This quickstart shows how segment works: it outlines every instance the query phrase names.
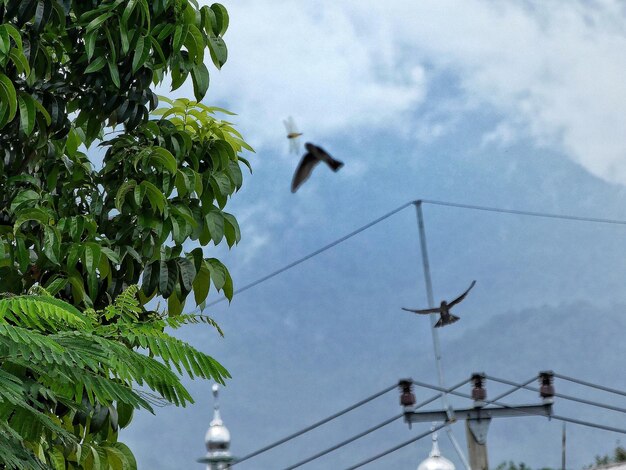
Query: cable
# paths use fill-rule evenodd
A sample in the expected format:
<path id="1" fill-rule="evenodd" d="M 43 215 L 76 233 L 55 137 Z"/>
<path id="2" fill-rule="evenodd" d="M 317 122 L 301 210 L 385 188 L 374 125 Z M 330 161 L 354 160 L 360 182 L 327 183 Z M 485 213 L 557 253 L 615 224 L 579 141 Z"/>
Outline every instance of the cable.
<path id="1" fill-rule="evenodd" d="M 364 431 L 341 442 L 335 445 L 301 461 L 295 464 L 285 468 L 284 470 L 292 470 L 323 456 L 348 444 L 395 421 L 403 417 L 405 413 L 400 413 L 400 414 L 390 418 L 375 426 Z"/>
<path id="2" fill-rule="evenodd" d="M 251 458 L 261 454 L 312 430 L 337 418 L 371 401 L 396 388 L 398 384 L 395 384 L 377 393 L 370 396 L 344 409 L 305 428 L 262 448 L 248 454 L 232 463 L 231 466 L 233 466 Z"/>
<path id="3" fill-rule="evenodd" d="M 622 413 L 626 413 L 626 408 L 619 407 L 611 405 L 601 403 L 585 399 L 575 397 L 559 393 L 554 393 L 554 396 L 560 398 L 567 400 L 589 405 L 620 412 Z M 495 378 L 491 376 L 487 376 L 488 379 L 505 384 L 510 385 L 519 385 L 515 383 L 504 379 Z M 524 385 L 519 388 L 523 388 L 535 392 L 539 392 L 539 389 L 535 387 L 531 387 Z"/>
<path id="4" fill-rule="evenodd" d="M 621 225 L 626 225 L 626 220 L 596 218 L 558 214 L 519 210 L 473 205 L 426 199 L 422 199 L 409 202 L 378 218 L 369 223 L 317 250 L 271 273 L 248 284 L 234 291 L 233 296 L 243 292 L 258 285 L 330 249 L 390 217 L 400 211 L 411 205 L 418 204 L 428 204 L 500 213 L 505 213 L 519 215 L 594 223 L 601 223 Z M 204 308 L 215 305 L 228 299 L 222 297 L 211 302 L 205 305 Z M 195 313 L 203 310 L 203 308 L 196 308 L 190 313 Z"/>
<path id="5" fill-rule="evenodd" d="M 619 433 L 626 434 L 626 429 L 617 428 L 609 426 L 601 425 L 598 424 L 571 418 L 556 415 L 552 415 L 551 418 L 558 420 L 595 428 L 614 432 Z"/>
<path id="6" fill-rule="evenodd" d="M 435 205 L 452 207 L 484 211 L 538 217 L 577 221 L 585 222 L 613 224 L 622 225 L 626 225 L 626 221 L 622 220 L 613 219 L 595 218 L 562 214 L 557 214 L 520 210 L 498 208 L 466 204 L 424 199 L 415 201 L 413 203 L 425 203 Z"/>
<path id="7" fill-rule="evenodd" d="M 323 456 L 348 444 L 374 431 L 379 429 L 404 416 L 404 412 L 401 414 L 391 418 L 379 424 L 360 433 L 316 454 L 285 469 L 286 470 L 292 470 Z M 420 408 L 440 398 L 444 393 L 438 393 L 432 397 L 414 406 L 414 410 Z M 452 391 L 468 383 L 472 379 L 468 379 L 461 382 L 447 390 Z"/>
<path id="8" fill-rule="evenodd" d="M 443 424 L 436 426 L 432 429 L 413 438 L 398 445 L 383 452 L 372 457 L 357 464 L 347 468 L 346 470 L 353 470 L 363 466 L 372 462 L 380 458 L 396 451 L 431 434 L 441 429 L 446 426 L 449 422 L 444 422 Z"/>
<path id="9" fill-rule="evenodd" d="M 412 201 L 401 206 L 365 225 L 319 249 L 271 273 L 257 280 L 238 289 L 233 292 L 233 296 L 245 291 L 282 273 L 304 262 L 311 258 L 316 256 L 366 230 L 388 218 L 413 204 Z M 227 299 L 223 297 L 205 305 L 207 307 L 212 306 Z M 194 312 L 203 310 L 197 308 Z"/>
<path id="10" fill-rule="evenodd" d="M 598 389 L 604 391 L 616 394 L 623 396 L 626 396 L 626 392 L 619 390 L 599 385 L 584 381 L 579 379 L 573 378 L 556 373 L 554 373 L 554 377 L 582 385 Z"/>

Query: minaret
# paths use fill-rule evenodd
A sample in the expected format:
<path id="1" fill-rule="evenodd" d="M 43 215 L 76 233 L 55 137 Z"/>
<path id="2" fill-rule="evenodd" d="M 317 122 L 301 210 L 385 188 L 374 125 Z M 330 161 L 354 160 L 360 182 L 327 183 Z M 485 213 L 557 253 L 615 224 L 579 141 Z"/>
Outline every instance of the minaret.
<path id="1" fill-rule="evenodd" d="M 220 415 L 218 398 L 219 386 L 215 383 L 212 388 L 214 399 L 214 415 L 205 436 L 205 444 L 207 449 L 207 453 L 205 457 L 198 460 L 198 462 L 207 464 L 206 470 L 225 470 L 230 468 L 230 464 L 234 459 L 229 450 L 230 446 L 230 433 L 224 425 Z"/>

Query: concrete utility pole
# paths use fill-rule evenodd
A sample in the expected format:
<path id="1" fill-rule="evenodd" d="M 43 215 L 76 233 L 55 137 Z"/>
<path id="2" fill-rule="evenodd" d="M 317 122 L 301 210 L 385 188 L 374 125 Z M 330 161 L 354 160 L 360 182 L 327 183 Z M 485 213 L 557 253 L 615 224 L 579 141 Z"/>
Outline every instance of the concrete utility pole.
<path id="1" fill-rule="evenodd" d="M 417 217 L 423 268 L 428 304 L 428 308 L 434 308 L 434 298 L 430 270 L 427 247 L 424 220 L 422 210 L 422 205 L 421 200 L 415 202 Z M 437 314 L 430 314 L 431 325 L 431 329 L 439 386 L 445 389 L 445 382 L 441 359 L 441 351 L 438 333 L 435 327 L 437 320 Z M 467 470 L 473 470 L 462 451 L 452 432 L 450 426 L 445 426 L 446 432 L 458 456 L 461 460 Z M 441 398 L 444 409 L 449 410 L 447 395 L 444 393 Z M 453 422 L 452 416 L 449 412 L 443 422 Z"/>
<path id="2" fill-rule="evenodd" d="M 472 470 L 488 470 L 487 443 L 487 436 L 488 428 L 492 418 L 507 417 L 551 416 L 554 393 L 554 388 L 552 384 L 553 372 L 540 372 L 539 379 L 541 384 L 540 393 L 542 404 L 520 405 L 499 405 L 497 400 L 522 387 L 517 387 L 491 401 L 487 400 L 484 385 L 485 374 L 477 373 L 472 375 L 473 388 L 471 398 L 475 401 L 472 408 L 454 410 L 450 408 L 442 410 L 430 411 L 420 411 L 412 410 L 415 404 L 415 396 L 412 392 L 413 381 L 405 378 L 398 383 L 401 390 L 401 404 L 404 408 L 404 418 L 406 423 L 431 422 L 435 421 L 452 422 L 458 420 L 465 420 L 469 456 L 470 460 L 469 464 Z M 485 406 L 491 403 L 495 406 Z"/>
<path id="3" fill-rule="evenodd" d="M 471 429 L 469 419 L 466 423 L 466 434 L 470 464 L 472 470 L 489 470 L 488 461 L 486 441 L 480 442 L 476 437 Z"/>

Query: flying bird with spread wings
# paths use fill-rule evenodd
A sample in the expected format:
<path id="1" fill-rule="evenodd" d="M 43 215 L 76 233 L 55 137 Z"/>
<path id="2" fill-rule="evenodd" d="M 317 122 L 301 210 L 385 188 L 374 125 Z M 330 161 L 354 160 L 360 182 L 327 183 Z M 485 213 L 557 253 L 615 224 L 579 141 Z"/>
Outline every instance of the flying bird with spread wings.
<path id="1" fill-rule="evenodd" d="M 321 162 L 325 163 L 336 173 L 344 164 L 340 161 L 335 159 L 319 146 L 307 142 L 305 145 L 307 151 L 299 163 L 293 178 L 290 192 L 295 193 L 300 186 L 309 178 L 314 168 Z"/>
<path id="2" fill-rule="evenodd" d="M 451 324 L 459 320 L 459 317 L 450 313 L 451 308 L 461 302 L 475 285 L 476 281 L 474 280 L 466 291 L 458 297 L 449 303 L 445 300 L 441 301 L 440 307 L 436 308 L 424 309 L 418 310 L 403 308 L 403 310 L 419 314 L 427 314 L 438 313 L 440 314 L 440 318 L 435 325 L 435 327 L 442 327 L 446 325 Z"/>
<path id="3" fill-rule="evenodd" d="M 299 137 L 303 134 L 297 130 L 293 117 L 289 116 L 286 120 L 283 121 L 287 132 L 287 137 L 289 140 L 289 146 L 290 152 L 298 154 L 300 150 L 299 141 Z"/>

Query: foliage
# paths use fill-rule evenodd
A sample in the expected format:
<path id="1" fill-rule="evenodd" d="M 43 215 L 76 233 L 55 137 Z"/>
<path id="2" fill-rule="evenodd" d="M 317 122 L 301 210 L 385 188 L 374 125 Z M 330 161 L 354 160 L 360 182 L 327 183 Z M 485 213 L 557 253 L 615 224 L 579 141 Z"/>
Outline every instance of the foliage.
<path id="1" fill-rule="evenodd" d="M 606 465 L 614 463 L 626 462 L 626 449 L 618 445 L 615 449 L 612 457 L 608 455 L 600 456 L 595 456 L 595 463 L 587 466 L 584 468 L 590 469 L 595 467 L 599 465 Z"/>
<path id="2" fill-rule="evenodd" d="M 183 370 L 191 377 L 212 378 L 220 381 L 229 375 L 215 360 L 164 332 L 165 326 L 174 324 L 154 312 L 141 321 L 144 311 L 136 298 L 138 287 L 131 286 L 106 308 L 98 311 L 92 309 L 82 313 L 69 304 L 51 297 L 41 289 L 39 295 L 12 296 L 0 299 L 0 356 L 3 366 L 0 372 L 0 416 L 7 435 L 14 437 L 14 442 L 7 447 L 0 446 L 0 456 L 3 462 L 21 462 L 26 447 L 51 466 L 65 468 L 65 461 L 77 467 L 108 469 L 114 462 L 121 462 L 121 468 L 135 468 L 134 459 L 129 449 L 117 442 L 117 432 L 130 422 L 133 409 L 143 408 L 152 411 L 153 398 L 136 389 L 136 384 L 146 386 L 158 394 L 160 400 L 178 405 L 191 401 L 190 395 L 167 365 L 173 365 L 181 374 Z M 175 319 L 178 326 L 198 319 L 194 316 L 182 316 Z M 32 458 L 25 466 L 13 465 L 18 468 L 33 468 Z M 136 352 L 137 347 L 145 348 L 150 356 Z"/>
<path id="3" fill-rule="evenodd" d="M 2 300 L 0 394 L 7 420 L 1 424 L 0 458 L 7 468 L 37 468 L 35 458 L 61 469 L 63 457 L 71 468 L 98 468 L 97 462 L 108 462 L 114 468 L 133 468 L 132 452 L 117 440 L 113 415 L 123 416 L 118 406 L 150 408 L 149 396 L 134 390 L 133 383 L 147 385 L 168 402 L 183 405 L 191 399 L 172 370 L 221 381 L 228 374 L 218 363 L 163 332 L 166 327 L 212 319 L 181 315 L 191 291 L 196 304 L 203 307 L 211 285 L 230 299 L 234 290 L 228 270 L 219 260 L 205 256 L 201 247 L 226 241 L 231 247 L 241 239 L 236 217 L 224 211 L 227 201 L 242 186 L 242 149 L 252 150 L 230 123 L 215 116 L 229 112 L 200 103 L 209 86 L 209 72 L 204 63 L 205 51 L 219 70 L 228 58 L 223 36 L 229 25 L 228 13 L 222 5 L 200 6 L 193 0 L 0 0 L 0 291 L 13 295 Z M 150 89 L 168 75 L 175 90 L 190 76 L 196 101 L 163 99 L 169 106 L 158 110 L 159 97 Z M 97 139 L 105 150 L 103 162 L 97 169 L 84 152 Z M 159 315 L 145 307 L 154 296 L 166 298 L 168 315 Z M 41 285 L 56 298 L 24 295 Z M 135 352 L 143 347 L 163 363 Z M 107 127 L 115 135 L 103 142 Z M 141 283 L 136 302 L 134 285 Z"/>
<path id="4" fill-rule="evenodd" d="M 499 464 L 496 468 L 496 470 L 532 470 L 531 467 L 522 462 L 517 464 L 512 461 L 504 462 Z M 548 467 L 543 467 L 538 470 L 554 470 Z"/>
<path id="5" fill-rule="evenodd" d="M 160 82 L 168 69 L 175 89 L 191 74 L 197 100 L 205 96 L 209 73 L 202 60 L 207 47 L 216 66 L 221 67 L 227 56 L 222 36 L 228 25 L 227 11 L 219 4 L 198 8 L 188 0 L 162 0 L 151 2 L 133 0 L 97 1 L 0 1 L 0 85 L 1 105 L 0 168 L 0 274 L 5 291 L 20 294 L 37 282 L 74 305 L 99 308 L 107 304 L 127 286 L 138 282 L 143 272 L 145 300 L 157 293 L 168 299 L 171 314 L 180 313 L 193 286 L 197 305 L 205 301 L 210 281 L 230 299 L 233 284 L 226 268 L 217 259 L 204 259 L 200 248 L 183 253 L 183 242 L 189 238 L 205 245 L 226 239 L 230 246 L 239 241 L 239 228 L 234 217 L 223 211 L 227 200 L 242 184 L 239 152 L 248 146 L 230 123 L 218 121 L 213 115 L 223 110 L 184 100 L 171 101 L 171 109 L 161 111 L 161 119 L 148 121 L 148 112 L 155 109 L 159 99 L 148 86 Z M 106 126 L 124 124 L 125 133 L 103 143 L 107 150 L 102 170 L 96 172 L 79 145 L 91 143 Z"/>

